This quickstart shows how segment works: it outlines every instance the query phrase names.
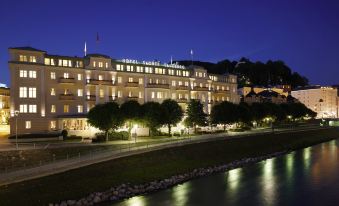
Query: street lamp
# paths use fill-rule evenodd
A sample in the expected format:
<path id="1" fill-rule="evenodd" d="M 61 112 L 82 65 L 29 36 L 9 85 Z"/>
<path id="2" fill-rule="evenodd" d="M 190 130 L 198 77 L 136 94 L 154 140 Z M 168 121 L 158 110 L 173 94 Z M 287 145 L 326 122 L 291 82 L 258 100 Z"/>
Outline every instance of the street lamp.
<path id="1" fill-rule="evenodd" d="M 16 110 L 15 109 L 14 114 L 16 121 L 16 129 L 15 127 L 16 133 L 15 131 L 16 135 L 16 149 L 18 149 L 18 145 L 17 134 L 17 120 L 18 118 L 19 112 L 20 111 Z"/>

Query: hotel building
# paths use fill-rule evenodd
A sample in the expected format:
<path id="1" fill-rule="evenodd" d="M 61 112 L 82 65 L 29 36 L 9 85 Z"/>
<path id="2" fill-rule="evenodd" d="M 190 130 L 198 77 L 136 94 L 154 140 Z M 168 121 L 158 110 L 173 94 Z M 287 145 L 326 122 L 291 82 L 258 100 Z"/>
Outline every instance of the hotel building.
<path id="1" fill-rule="evenodd" d="M 317 118 L 338 118 L 338 103 L 337 88 L 331 87 L 314 86 L 310 86 L 308 87 L 302 87 L 292 91 L 291 94 L 293 97 L 297 99 L 307 107 L 315 112 L 317 112 Z"/>
<path id="2" fill-rule="evenodd" d="M 72 132 L 85 136 L 91 133 L 91 129 L 86 120 L 86 113 L 97 104 L 114 101 L 120 104 L 129 100 L 135 100 L 142 104 L 150 101 L 161 102 L 165 99 L 174 99 L 185 109 L 187 102 L 191 99 L 198 99 L 203 103 L 205 112 L 209 113 L 213 105 L 221 101 L 240 102 L 237 93 L 237 77 L 231 74 L 221 75 L 209 74 L 204 68 L 196 66 L 187 67 L 176 64 L 163 64 L 153 61 L 139 61 L 126 59 L 116 60 L 101 54 L 89 54 L 84 57 L 73 57 L 47 54 L 47 52 L 29 47 L 9 48 L 10 59 L 9 64 L 11 79 L 11 90 L 10 105 L 11 121 L 18 117 L 18 133 L 35 133 L 66 129 Z M 11 124 L 11 134 L 15 132 L 15 124 Z M 15 117 L 15 110 L 19 110 L 19 115 Z"/>
<path id="3" fill-rule="evenodd" d="M 9 103 L 10 95 L 10 89 L 5 86 L 7 85 L 1 84 L 0 85 L 0 125 L 6 125 L 10 122 L 8 122 L 10 115 Z"/>

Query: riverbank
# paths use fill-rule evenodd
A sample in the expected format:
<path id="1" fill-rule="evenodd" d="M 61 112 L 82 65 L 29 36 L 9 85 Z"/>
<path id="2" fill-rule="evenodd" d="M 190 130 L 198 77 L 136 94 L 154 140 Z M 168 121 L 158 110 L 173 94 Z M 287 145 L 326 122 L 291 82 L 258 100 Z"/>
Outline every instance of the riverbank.
<path id="1" fill-rule="evenodd" d="M 205 168 L 226 165 L 238 160 L 243 160 L 250 157 L 255 158 L 261 157 L 283 151 L 288 151 L 297 149 L 330 140 L 338 137 L 338 132 L 336 128 L 330 128 L 316 131 L 308 131 L 292 133 L 258 135 L 229 140 L 223 140 L 211 142 L 188 145 L 151 152 L 110 161 L 89 166 L 59 174 L 15 184 L 0 188 L 0 197 L 2 205 L 46 205 L 51 202 L 58 202 L 61 200 L 80 199 L 94 192 L 110 190 L 112 187 L 124 184 L 139 185 L 155 181 L 160 181 L 173 176 L 187 174 L 198 168 Z"/>

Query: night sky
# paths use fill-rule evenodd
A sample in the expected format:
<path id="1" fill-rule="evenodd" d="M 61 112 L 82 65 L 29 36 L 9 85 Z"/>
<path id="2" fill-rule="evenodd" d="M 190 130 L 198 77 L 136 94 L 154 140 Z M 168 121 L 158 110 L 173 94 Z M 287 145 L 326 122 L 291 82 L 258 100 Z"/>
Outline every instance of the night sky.
<path id="1" fill-rule="evenodd" d="M 189 49 L 194 49 L 194 60 L 215 62 L 226 58 L 236 60 L 243 56 L 255 61 L 282 60 L 294 70 L 309 78 L 312 84 L 321 84 L 325 85 L 338 84 L 339 70 L 339 1 L 319 0 L 269 0 L 265 1 L 257 0 L 204 0 L 118 0 L 76 1 L 70 0 L 46 1 L 31 1 L 0 0 L 0 81 L 9 84 L 8 59 L 8 47 L 25 46 L 30 46 L 47 51 L 51 54 L 82 56 L 83 52 L 84 42 L 87 41 L 88 53 L 96 52 L 106 54 L 114 58 L 128 58 L 142 60 L 158 60 L 168 62 L 172 54 L 175 60 L 190 59 Z M 97 31 L 101 42 L 97 47 L 95 41 Z"/>

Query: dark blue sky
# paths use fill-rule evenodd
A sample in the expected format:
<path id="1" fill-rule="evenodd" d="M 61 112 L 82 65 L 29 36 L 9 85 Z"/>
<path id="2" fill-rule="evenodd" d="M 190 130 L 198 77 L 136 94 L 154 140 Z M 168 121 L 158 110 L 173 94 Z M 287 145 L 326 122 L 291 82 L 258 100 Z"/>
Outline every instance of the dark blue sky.
<path id="1" fill-rule="evenodd" d="M 176 59 L 190 59 L 189 50 L 193 47 L 195 60 L 216 62 L 225 58 L 237 60 L 243 56 L 256 60 L 265 61 L 269 59 L 282 60 L 294 70 L 308 77 L 313 84 L 334 84 L 339 83 L 339 51 L 339 1 L 319 0 L 269 0 L 265 1 L 257 0 L 170 0 L 110 0 L 83 1 L 67 0 L 49 1 L 45 0 L 37 1 L 32 0 L 28 1 L 0 0 L 0 82 L 9 83 L 8 60 L 8 47 L 21 46 L 30 46 L 47 51 L 52 54 L 79 56 L 83 55 L 84 41 L 87 41 L 88 53 L 99 52 L 109 55 L 114 58 L 129 58 L 141 60 L 154 60 L 169 61 L 171 55 Z M 98 32 L 101 40 L 99 47 L 95 48 L 96 31 Z"/>

